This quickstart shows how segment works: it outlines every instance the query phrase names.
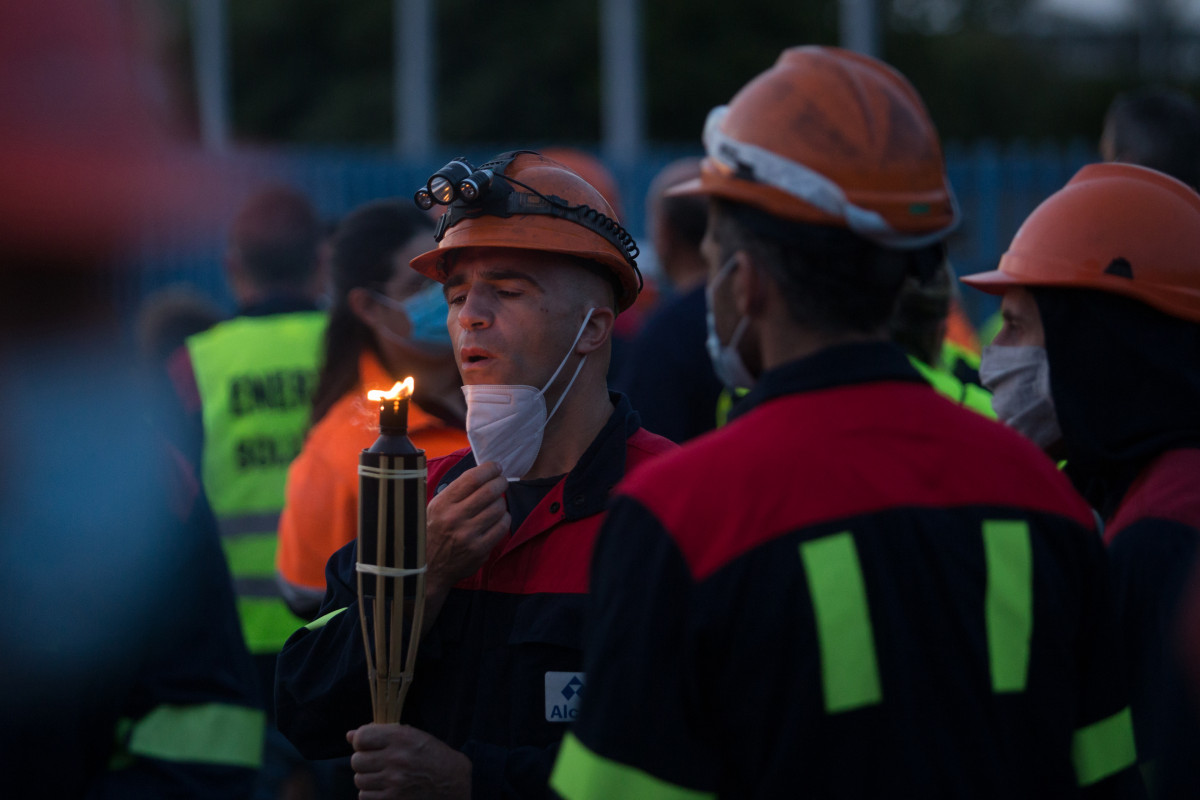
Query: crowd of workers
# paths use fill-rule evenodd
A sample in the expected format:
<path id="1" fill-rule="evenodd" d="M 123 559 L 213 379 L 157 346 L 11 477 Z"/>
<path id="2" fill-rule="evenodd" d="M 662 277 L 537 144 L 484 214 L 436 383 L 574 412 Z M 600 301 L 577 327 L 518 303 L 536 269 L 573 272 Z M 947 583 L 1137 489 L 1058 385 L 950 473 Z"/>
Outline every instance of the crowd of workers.
<path id="1" fill-rule="evenodd" d="M 224 262 L 238 312 L 230 318 L 194 291 L 169 290 L 144 307 L 134 343 L 114 301 L 115 266 L 149 214 L 195 220 L 226 201 L 209 166 L 164 133 L 119 14 L 48 0 L 42 14 L 0 3 L 1 74 L 0 245 L 8 280 L 1 297 L 0 475 L 0 757 L 4 783 L 31 797 L 563 798 L 567 800 L 819 797 L 1197 797 L 1200 775 L 1200 112 L 1184 93 L 1153 89 L 1116 98 L 1099 139 L 1105 162 L 1086 166 L 1027 217 L 993 271 L 963 277 L 964 285 L 1001 296 L 1000 320 L 981 342 L 963 313 L 945 242 L 961 221 L 937 133 L 916 89 L 885 62 L 834 47 L 795 46 L 711 113 L 703 126 L 704 157 L 671 163 L 653 181 L 646 206 L 661 285 L 648 290 L 613 180 L 593 157 L 571 150 L 503 152 L 467 170 L 474 187 L 414 204 L 404 186 L 326 226 L 304 193 L 280 184 L 241 197 Z M 424 613 L 414 677 L 400 724 L 373 721 L 358 574 L 358 454 L 377 437 L 378 408 L 365 394 L 413 375 L 408 435 L 429 456 Z M 45 114 L 44 93 L 70 85 L 73 94 Z"/>

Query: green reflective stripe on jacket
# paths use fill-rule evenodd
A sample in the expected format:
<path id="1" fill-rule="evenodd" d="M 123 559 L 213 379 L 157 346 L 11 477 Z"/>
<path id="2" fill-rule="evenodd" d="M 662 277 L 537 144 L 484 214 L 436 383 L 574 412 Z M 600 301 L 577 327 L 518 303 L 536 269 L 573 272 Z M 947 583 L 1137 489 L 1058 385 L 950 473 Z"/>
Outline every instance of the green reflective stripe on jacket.
<path id="1" fill-rule="evenodd" d="M 317 630 L 323 627 L 334 617 L 346 611 L 346 608 L 341 608 L 330 612 L 322 616 L 303 626 L 306 630 Z"/>
<path id="2" fill-rule="evenodd" d="M 715 411 L 716 425 L 717 428 L 723 427 L 728 421 L 728 417 L 736 401 L 747 395 L 750 391 L 744 388 L 732 389 L 723 387 L 718 397 Z"/>
<path id="3" fill-rule="evenodd" d="M 569 731 L 563 739 L 550 779 L 550 786 L 566 800 L 612 800 L 617 797 L 626 800 L 705 800 L 716 797 L 715 793 L 698 791 L 670 783 L 641 770 L 603 757 L 590 750 Z"/>
<path id="4" fill-rule="evenodd" d="M 882 696 L 873 633 L 864 580 L 854 538 L 850 531 L 800 543 L 799 549 L 809 587 L 816 623 L 826 711 L 831 714 L 880 703 Z"/>
<path id="5" fill-rule="evenodd" d="M 1081 787 L 1090 785 L 1131 766 L 1136 762 L 1136 755 L 1131 712 L 1128 707 L 1114 715 L 1079 729 L 1075 732 L 1072 748 L 1072 756 L 1078 783 Z"/>
<path id="6" fill-rule="evenodd" d="M 251 768 L 256 769 L 261 766 L 266 715 L 260 710 L 229 704 L 211 703 L 198 705 L 164 705 L 156 708 L 139 720 L 121 719 L 118 724 L 118 750 L 110 762 L 111 770 L 129 767 L 137 757 L 168 761 Z"/>
<path id="7" fill-rule="evenodd" d="M 946 370 L 935 368 L 911 356 L 908 361 L 935 390 L 952 401 L 991 419 L 996 418 L 991 402 L 991 395 L 983 388 L 971 383 L 965 383 Z"/>
<path id="8" fill-rule="evenodd" d="M 1016 520 L 989 520 L 982 523 L 987 579 L 985 599 L 986 628 L 993 690 L 998 693 L 1024 691 L 1027 682 L 1033 624 L 1033 580 L 1032 547 L 1028 523 Z"/>

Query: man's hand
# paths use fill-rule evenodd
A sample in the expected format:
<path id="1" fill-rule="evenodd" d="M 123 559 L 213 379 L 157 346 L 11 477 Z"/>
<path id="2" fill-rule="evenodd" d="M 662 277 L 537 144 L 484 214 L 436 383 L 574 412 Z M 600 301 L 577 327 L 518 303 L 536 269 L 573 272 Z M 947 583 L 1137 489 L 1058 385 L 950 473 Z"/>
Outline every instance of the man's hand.
<path id="1" fill-rule="evenodd" d="M 471 793 L 471 764 L 467 757 L 434 737 L 408 725 L 371 723 L 348 732 L 346 736 L 355 751 L 351 759 L 360 800 L 469 800 Z"/>
<path id="2" fill-rule="evenodd" d="M 508 483 L 495 462 L 486 462 L 464 472 L 427 504 L 427 547 L 426 602 L 423 632 L 428 631 L 453 585 L 476 572 L 485 562 L 492 550 L 508 533 L 511 522 L 504 496 Z"/>

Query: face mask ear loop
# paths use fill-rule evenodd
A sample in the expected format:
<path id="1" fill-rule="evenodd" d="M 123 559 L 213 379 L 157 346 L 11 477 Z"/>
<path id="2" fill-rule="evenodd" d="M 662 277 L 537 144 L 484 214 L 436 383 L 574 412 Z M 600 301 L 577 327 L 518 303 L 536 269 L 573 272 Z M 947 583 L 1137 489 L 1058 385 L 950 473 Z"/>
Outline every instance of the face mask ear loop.
<path id="1" fill-rule="evenodd" d="M 565 357 L 541 391 L 543 395 L 553 383 L 569 358 L 596 309 L 592 307 L 588 312 L 576 335 Z M 583 356 L 570 381 L 559 397 L 554 407 L 547 416 L 547 422 L 553 417 L 569 391 L 586 361 L 587 356 Z"/>
<path id="2" fill-rule="evenodd" d="M 737 348 L 748 327 L 750 320 L 748 316 L 742 316 L 742 317 L 735 329 L 730 341 L 725 347 L 728 349 L 736 351 Z"/>

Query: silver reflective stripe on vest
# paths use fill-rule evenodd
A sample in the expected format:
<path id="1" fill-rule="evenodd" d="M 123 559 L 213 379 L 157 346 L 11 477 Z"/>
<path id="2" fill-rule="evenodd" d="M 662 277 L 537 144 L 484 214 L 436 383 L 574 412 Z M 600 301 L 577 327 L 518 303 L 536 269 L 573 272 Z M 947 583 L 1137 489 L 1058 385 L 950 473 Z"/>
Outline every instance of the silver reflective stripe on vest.
<path id="1" fill-rule="evenodd" d="M 253 534 L 268 532 L 275 533 L 277 530 L 281 512 L 257 513 L 225 518 L 218 521 L 221 537 L 233 538 Z"/>
<path id="2" fill-rule="evenodd" d="M 288 581 L 281 574 L 276 572 L 276 582 L 280 594 L 290 609 L 299 616 L 307 618 L 313 616 L 319 609 L 325 593 L 324 589 L 315 589 Z"/>
<path id="3" fill-rule="evenodd" d="M 281 589 L 275 578 L 246 578 L 234 578 L 234 587 L 237 597 L 272 598 L 281 598 Z"/>

